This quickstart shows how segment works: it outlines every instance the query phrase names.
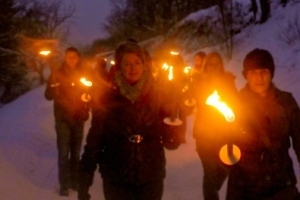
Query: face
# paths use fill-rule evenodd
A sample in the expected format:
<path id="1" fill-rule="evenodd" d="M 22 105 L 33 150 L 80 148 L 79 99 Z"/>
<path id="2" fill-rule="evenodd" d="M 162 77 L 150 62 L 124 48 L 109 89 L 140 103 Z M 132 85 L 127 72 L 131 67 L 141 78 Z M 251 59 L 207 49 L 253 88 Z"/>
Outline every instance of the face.
<path id="1" fill-rule="evenodd" d="M 270 86 L 272 80 L 270 71 L 267 69 L 257 69 L 255 70 L 249 70 L 246 75 L 246 78 L 250 87 L 251 91 L 252 91 L 262 96 L 265 96 Z"/>
<path id="2" fill-rule="evenodd" d="M 78 63 L 80 59 L 80 57 L 77 52 L 73 51 L 67 51 L 65 54 L 65 58 L 64 58 L 67 65 L 70 69 L 75 69 L 75 68 Z"/>
<path id="3" fill-rule="evenodd" d="M 214 56 L 210 58 L 207 62 L 205 66 L 206 71 L 209 73 L 217 73 L 222 72 L 222 67 L 223 69 L 222 62 L 219 57 Z"/>
<path id="4" fill-rule="evenodd" d="M 131 85 L 132 85 L 136 84 L 141 77 L 143 73 L 144 67 L 144 65 L 142 61 L 136 54 L 132 53 L 125 53 L 122 58 L 121 61 L 120 68 L 121 66 L 121 72 L 126 81 Z"/>
<path id="5" fill-rule="evenodd" d="M 195 65 L 200 66 L 202 65 L 203 61 L 203 60 L 200 56 L 196 56 L 194 57 Z"/>

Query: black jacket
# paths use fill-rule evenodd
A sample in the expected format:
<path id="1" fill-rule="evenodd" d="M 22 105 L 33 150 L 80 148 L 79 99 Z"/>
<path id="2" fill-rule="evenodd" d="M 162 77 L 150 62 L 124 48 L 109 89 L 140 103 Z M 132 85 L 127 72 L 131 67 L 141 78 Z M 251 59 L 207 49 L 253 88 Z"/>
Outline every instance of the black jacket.
<path id="1" fill-rule="evenodd" d="M 286 188 L 295 186 L 296 180 L 291 159 L 288 152 L 292 142 L 299 162 L 300 154 L 300 110 L 294 98 L 290 93 L 281 91 L 272 85 L 266 97 L 262 97 L 252 92 L 248 85 L 240 91 L 241 107 L 240 115 L 238 117 L 239 124 L 242 129 L 236 136 L 235 144 L 240 148 L 242 155 L 240 161 L 231 169 L 228 186 L 228 199 L 266 199 L 275 197 L 279 193 Z M 290 194 L 285 194 L 286 199 L 294 199 Z"/>
<path id="2" fill-rule="evenodd" d="M 84 78 L 88 79 L 86 73 L 82 70 L 77 68 L 73 70 L 69 70 L 65 66 L 51 73 L 47 83 L 47 87 L 44 95 L 47 100 L 54 100 L 54 115 L 56 120 L 61 120 L 70 122 L 83 121 L 87 120 L 89 115 L 88 112 L 88 104 L 82 100 L 82 95 L 88 93 L 88 88 L 81 83 L 79 79 Z M 55 83 L 59 86 L 53 87 Z"/>
<path id="3" fill-rule="evenodd" d="M 148 78 L 145 82 L 136 101 L 133 102 L 121 94 L 122 86 L 110 88 L 99 100 L 101 106 L 92 110 L 92 124 L 88 134 L 81 162 L 81 173 L 80 186 L 81 190 L 86 189 L 92 184 L 93 174 L 99 163 L 102 178 L 112 182 L 139 184 L 153 181 L 162 180 L 165 176 L 165 166 L 166 162 L 165 158 L 164 147 L 171 149 L 176 149 L 180 144 L 177 132 L 177 127 L 169 126 L 163 123 L 163 119 L 168 115 L 164 108 L 164 98 L 160 90 L 154 85 L 153 79 Z M 142 138 L 140 143 L 132 142 L 139 137 Z"/>

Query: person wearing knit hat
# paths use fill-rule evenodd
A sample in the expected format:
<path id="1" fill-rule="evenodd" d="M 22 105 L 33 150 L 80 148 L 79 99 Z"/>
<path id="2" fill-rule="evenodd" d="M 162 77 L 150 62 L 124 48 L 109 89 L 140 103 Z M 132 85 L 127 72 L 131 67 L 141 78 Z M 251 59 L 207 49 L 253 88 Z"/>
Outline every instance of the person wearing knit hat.
<path id="1" fill-rule="evenodd" d="M 247 81 L 247 85 L 239 91 L 239 96 L 240 102 L 239 109 L 235 110 L 236 118 L 236 123 L 240 131 L 235 134 L 234 142 L 241 150 L 241 158 L 237 164 L 231 167 L 227 188 L 227 200 L 232 200 L 241 199 L 246 200 L 259 199 L 263 200 L 270 199 L 276 200 L 283 199 L 296 200 L 300 199 L 300 195 L 296 186 L 297 180 L 293 167 L 292 159 L 289 154 L 289 150 L 292 145 L 298 158 L 300 158 L 300 110 L 298 105 L 292 94 L 288 92 L 282 91 L 273 84 L 272 79 L 274 75 L 275 67 L 273 58 L 269 51 L 262 49 L 255 49 L 248 53 L 244 59 L 243 74 Z"/>
<path id="2" fill-rule="evenodd" d="M 116 72 L 112 81 L 113 87 L 108 88 L 102 96 L 98 99 L 100 106 L 92 110 L 92 121 L 87 138 L 85 148 L 80 164 L 80 172 L 78 196 L 78 200 L 89 200 L 90 198 L 88 191 L 93 182 L 94 170 L 99 166 L 100 171 L 103 182 L 103 186 L 104 198 L 108 200 L 114 199 L 149 200 L 158 200 L 162 199 L 164 184 L 164 179 L 166 175 L 166 167 L 165 148 L 170 150 L 178 148 L 180 144 L 178 131 L 180 126 L 176 127 L 168 125 L 163 122 L 164 118 L 168 117 L 168 110 L 166 106 L 163 91 L 154 82 L 153 78 L 150 73 L 147 73 L 144 52 L 138 44 L 130 41 L 125 41 L 116 48 L 115 55 Z"/>
<path id="3" fill-rule="evenodd" d="M 260 49 L 256 48 L 247 54 L 244 60 L 243 65 L 244 67 L 243 72 L 244 78 L 249 70 L 262 69 L 267 69 L 269 70 L 271 74 L 271 78 L 273 78 L 275 69 L 274 61 L 272 56 L 269 51 L 262 49 Z"/>
<path id="4" fill-rule="evenodd" d="M 269 51 L 262 49 L 260 49 L 256 48 L 248 53 L 245 58 L 243 64 L 243 69 L 242 73 L 245 78 L 247 79 L 250 89 L 260 94 L 265 95 L 271 83 L 274 76 L 275 67 L 273 58 Z"/>

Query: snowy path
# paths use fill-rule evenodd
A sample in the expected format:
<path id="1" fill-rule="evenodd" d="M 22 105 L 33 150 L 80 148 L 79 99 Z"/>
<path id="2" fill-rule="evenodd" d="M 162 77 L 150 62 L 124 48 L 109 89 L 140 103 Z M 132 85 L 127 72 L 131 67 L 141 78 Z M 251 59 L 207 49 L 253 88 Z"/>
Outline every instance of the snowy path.
<path id="1" fill-rule="evenodd" d="M 66 197 L 58 197 L 57 164 L 57 160 L 56 139 L 54 129 L 54 120 L 52 110 L 52 102 L 46 101 L 43 96 L 44 90 L 44 85 L 22 96 L 12 103 L 5 106 L 0 109 L 0 125 L 1 129 L 0 150 L 0 199 L 13 200 L 32 200 L 41 199 L 45 200 L 62 199 L 66 199 Z M 201 165 L 195 150 L 194 142 L 190 132 L 191 128 L 189 124 L 189 129 L 187 139 L 187 143 L 179 147 L 179 149 L 174 151 L 167 151 L 167 177 L 165 181 L 165 187 L 164 200 L 172 200 L 201 199 L 201 177 L 202 170 Z M 96 173 L 94 183 L 90 191 L 93 199 L 103 199 L 100 173 Z M 76 199 L 76 192 L 72 191 L 67 199 Z M 87 121 L 85 128 L 85 135 L 87 132 L 91 121 Z M 188 122 L 192 122 L 192 117 L 190 117 Z"/>

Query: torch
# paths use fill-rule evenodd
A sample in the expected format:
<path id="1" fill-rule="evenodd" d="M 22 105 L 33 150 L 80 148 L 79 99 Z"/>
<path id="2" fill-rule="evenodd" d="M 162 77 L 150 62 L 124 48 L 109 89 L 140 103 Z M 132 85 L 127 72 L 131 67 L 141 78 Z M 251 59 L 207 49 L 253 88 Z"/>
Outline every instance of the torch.
<path id="1" fill-rule="evenodd" d="M 90 96 L 88 91 L 91 86 L 92 86 L 92 82 L 87 80 L 86 78 L 82 78 L 81 77 L 80 82 L 87 87 L 86 92 L 84 94 L 83 93 L 81 97 L 82 101 L 87 102 L 89 102 L 91 98 L 91 96 Z"/>
<path id="2" fill-rule="evenodd" d="M 233 165 L 237 163 L 240 159 L 241 156 L 241 152 L 239 148 L 235 145 L 234 145 L 230 139 L 228 139 L 228 143 L 221 148 L 219 155 L 223 163 L 224 163 L 228 165 Z M 209 96 L 206 100 L 206 104 L 212 106 L 213 106 L 219 110 L 224 116 L 226 120 L 230 123 L 231 123 L 235 120 L 235 116 L 233 112 L 230 107 L 227 106 L 225 102 L 220 101 L 220 96 L 219 96 L 217 91 L 215 90 L 212 95 Z"/>
<path id="3" fill-rule="evenodd" d="M 186 86 L 184 87 L 182 91 L 184 92 L 188 92 L 189 91 L 189 87 L 191 83 L 191 77 L 190 72 L 191 68 L 190 66 L 186 66 L 184 69 L 184 73 L 187 74 L 188 78 L 188 82 Z M 191 98 L 189 92 L 188 95 L 189 93 L 188 98 L 189 99 L 185 100 L 184 104 L 187 106 L 194 106 L 196 104 L 196 100 L 193 98 Z"/>
<path id="4" fill-rule="evenodd" d="M 171 114 L 169 118 L 165 118 L 164 121 L 164 123 L 174 126 L 178 126 L 182 124 L 182 122 L 178 117 L 178 112 L 176 104 L 176 102 L 172 102 L 171 110 Z M 171 93 L 174 94 L 175 92 L 175 99 L 179 99 L 177 97 L 178 92 L 177 89 L 178 89 L 176 83 L 174 82 L 173 71 L 173 66 L 170 66 L 165 63 L 164 62 L 163 69 L 167 71 L 168 69 L 168 79 L 170 87 Z"/>

